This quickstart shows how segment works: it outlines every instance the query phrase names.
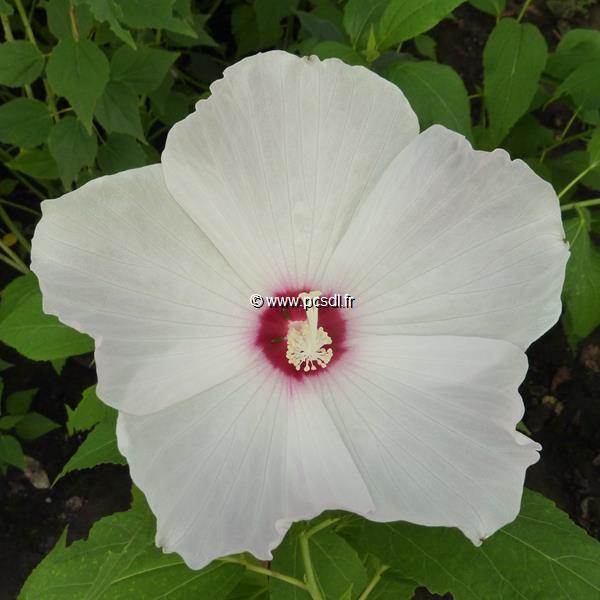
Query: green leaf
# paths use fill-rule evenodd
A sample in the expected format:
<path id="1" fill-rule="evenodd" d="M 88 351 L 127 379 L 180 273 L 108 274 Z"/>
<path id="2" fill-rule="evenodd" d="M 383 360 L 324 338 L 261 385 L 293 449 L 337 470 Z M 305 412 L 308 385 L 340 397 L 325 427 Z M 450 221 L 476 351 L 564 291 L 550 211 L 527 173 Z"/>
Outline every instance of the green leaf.
<path id="1" fill-rule="evenodd" d="M 73 38 L 71 19 L 69 14 L 71 6 L 70 0 L 48 0 L 44 5 L 47 16 L 48 27 L 50 31 L 58 40 L 69 39 Z M 73 8 L 79 34 L 82 38 L 87 37 L 93 25 L 93 17 L 88 7 L 83 4 L 76 6 L 73 2 Z"/>
<path id="2" fill-rule="evenodd" d="M 569 95 L 572 99 L 578 109 L 589 110 L 600 108 L 600 66 L 600 56 L 596 60 L 585 63 L 573 71 L 557 89 L 552 99 L 557 99 L 564 95 Z"/>
<path id="3" fill-rule="evenodd" d="M 191 25 L 196 35 L 192 36 L 171 32 L 168 33 L 168 37 L 169 41 L 176 45 L 188 47 L 193 47 L 204 46 L 217 48 L 219 45 L 208 32 L 206 27 L 206 23 L 210 15 L 196 14 L 191 17 Z"/>
<path id="4" fill-rule="evenodd" d="M 547 59 L 547 48 L 545 40 L 539 30 L 531 24 L 520 24 L 512 19 L 502 19 L 492 32 L 486 44 L 483 57 L 484 71 L 484 96 L 490 122 L 489 137 L 486 144 L 489 148 L 497 146 L 513 126 L 529 109 L 538 88 L 538 82 Z"/>
<path id="5" fill-rule="evenodd" d="M 85 2 L 89 7 L 96 20 L 100 22 L 104 22 L 108 24 L 112 32 L 120 39 L 131 47 L 136 48 L 135 43 L 130 32 L 122 27 L 119 21 L 123 19 L 123 13 L 119 5 L 113 0 L 79 0 L 74 3 L 80 3 Z"/>
<path id="6" fill-rule="evenodd" d="M 430 527 L 423 527 L 403 522 L 380 524 L 362 520 L 358 533 L 352 536 L 352 543 L 375 555 L 386 564 L 399 569 L 403 575 L 427 587 L 430 592 L 440 594 L 450 592 L 455 600 L 503 600 L 515 598 L 564 600 L 598 598 L 600 593 L 600 544 L 574 523 L 550 501 L 535 493 L 525 490 L 521 511 L 517 519 L 483 542 L 481 547 L 475 547 L 459 530 Z"/>
<path id="7" fill-rule="evenodd" d="M 44 142 L 47 138 L 52 125 L 52 121 L 47 106 L 43 103 L 37 100 L 26 98 L 17 98 L 0 106 L 0 141 L 24 148 L 31 148 Z"/>
<path id="8" fill-rule="evenodd" d="M 388 78 L 397 85 L 403 91 L 419 119 L 421 131 L 435 123 L 440 124 L 471 138 L 471 129 L 470 110 L 468 96 L 462 80 L 454 70 L 448 66 L 429 61 L 407 61 L 394 65 L 390 70 Z"/>
<path id="9" fill-rule="evenodd" d="M 414 43 L 417 50 L 421 55 L 437 63 L 437 55 L 436 51 L 437 43 L 435 39 L 430 36 L 425 34 L 421 34 L 414 39 Z"/>
<path id="10" fill-rule="evenodd" d="M 6 163 L 8 167 L 40 180 L 55 179 L 59 178 L 58 168 L 56 162 L 52 157 L 47 150 L 43 149 L 22 150 L 14 159 Z"/>
<path id="11" fill-rule="evenodd" d="M 178 18 L 173 15 L 173 8 L 174 0 L 116 0 L 122 12 L 121 21 L 128 26 L 135 29 L 158 28 L 183 34 L 194 36 L 195 33 L 192 27 L 186 20 Z"/>
<path id="12" fill-rule="evenodd" d="M 590 164 L 595 163 L 600 161 L 600 125 L 595 130 L 588 144 L 588 152 L 590 159 Z"/>
<path id="13" fill-rule="evenodd" d="M 572 29 L 565 34 L 561 39 L 554 53 L 549 56 L 546 67 L 546 71 L 553 76 L 559 79 L 564 79 L 574 71 L 578 67 L 584 63 L 596 60 L 600 58 L 600 32 L 592 29 Z"/>
<path id="14" fill-rule="evenodd" d="M 131 84 L 138 93 L 145 94 L 158 88 L 179 54 L 162 50 L 145 47 L 140 47 L 135 50 L 123 45 L 113 55 L 110 65 L 112 80 Z"/>
<path id="15" fill-rule="evenodd" d="M 0 15 L 4 15 L 9 16 L 13 14 L 13 8 L 5 1 L 7 0 L 0 0 Z"/>
<path id="16" fill-rule="evenodd" d="M 38 388 L 32 388 L 15 392 L 9 395 L 6 400 L 6 411 L 12 415 L 17 415 L 24 416 L 29 410 L 34 397 L 38 390 Z"/>
<path id="17" fill-rule="evenodd" d="M 353 43 L 353 46 L 362 49 L 366 48 L 370 30 L 378 22 L 382 15 L 390 0 L 349 0 L 344 9 L 343 24 Z"/>
<path id="18" fill-rule="evenodd" d="M 259 45 L 260 49 L 269 47 L 277 44 L 282 35 L 283 31 L 280 22 L 285 18 L 293 15 L 299 4 L 299 0 L 254 0 L 254 7 L 258 27 Z"/>
<path id="19" fill-rule="evenodd" d="M 0 85 L 4 85 L 12 87 L 19 87 L 25 84 L 30 84 L 39 77 L 43 70 L 44 66 L 44 58 L 38 48 L 28 41 L 10 41 L 0 44 Z"/>
<path id="20" fill-rule="evenodd" d="M 87 132 L 81 122 L 73 117 L 62 118 L 52 129 L 48 143 L 50 152 L 57 163 L 61 177 L 66 186 L 75 180 L 82 166 L 91 166 L 95 159 L 97 151 L 97 141 L 96 136 Z"/>
<path id="21" fill-rule="evenodd" d="M 333 41 L 342 44 L 347 43 L 347 37 L 337 26 L 337 25 L 326 19 L 320 18 L 311 13 L 304 11 L 295 11 L 295 15 L 298 17 L 305 33 L 310 37 L 319 41 Z"/>
<path id="22" fill-rule="evenodd" d="M 407 580 L 403 581 L 389 578 L 386 572 L 383 577 L 373 590 L 368 597 L 369 600 L 412 600 L 415 596 L 416 583 Z"/>
<path id="23" fill-rule="evenodd" d="M 98 155 L 98 163 L 101 169 L 104 174 L 113 174 L 124 170 L 141 167 L 147 164 L 146 155 L 143 149 L 137 141 L 129 136 L 121 134 L 110 134 L 106 143 L 99 148 Z"/>
<path id="24" fill-rule="evenodd" d="M 259 38 L 258 27 L 255 10 L 251 6 L 244 4 L 238 4 L 232 9 L 231 24 L 232 33 L 236 41 L 237 50 L 236 51 L 236 56 L 242 56 L 259 47 Z"/>
<path id="25" fill-rule="evenodd" d="M 60 425 L 47 417 L 36 412 L 32 412 L 23 416 L 23 417 L 16 426 L 16 433 L 21 439 L 30 440 L 36 439 L 46 434 L 47 433 L 60 427 Z"/>
<path id="26" fill-rule="evenodd" d="M 66 98 L 80 118 L 88 132 L 91 132 L 92 117 L 96 103 L 101 96 L 109 79 L 109 64 L 107 58 L 97 45 L 86 39 L 75 40 L 66 39 L 60 41 L 54 48 L 48 61 L 47 74 L 50 84 L 56 93 Z"/>
<path id="27" fill-rule="evenodd" d="M 107 418 L 112 409 L 103 403 L 96 395 L 96 386 L 95 385 L 84 390 L 82 398 L 76 408 L 72 409 L 66 405 L 67 419 L 66 426 L 69 435 L 91 429 L 97 424 Z"/>
<path id="28" fill-rule="evenodd" d="M 88 539 L 76 541 L 67 547 L 65 532 L 56 545 L 34 570 L 27 580 L 19 596 L 20 600 L 75 600 L 88 599 L 125 600 L 135 599 L 154 600 L 164 599 L 175 600 L 199 599 L 206 600 L 225 600 L 244 574 L 244 568 L 236 564 L 214 562 L 200 571 L 189 569 L 177 554 L 165 554 L 155 544 L 155 520 L 143 499 L 134 500 L 131 510 L 103 518 L 92 527 Z"/>
<path id="29" fill-rule="evenodd" d="M 48 360 L 90 352 L 94 346 L 92 339 L 60 323 L 56 317 L 44 314 L 42 310 L 42 298 L 35 275 L 23 275 L 14 280 L 2 291 L 0 307 L 0 341 L 14 348 L 27 358 L 34 360 Z"/>
<path id="30" fill-rule="evenodd" d="M 23 451 L 19 442 L 16 438 L 10 435 L 0 435 L 0 462 L 4 462 L 14 466 L 23 470 L 25 467 L 25 460 Z"/>
<path id="31" fill-rule="evenodd" d="M 115 429 L 116 425 L 117 411 L 110 410 L 107 418 L 96 425 L 76 451 L 71 457 L 56 478 L 54 484 L 66 474 L 76 470 L 87 469 L 100 464 L 126 464 L 126 460 L 120 453 L 118 449 Z"/>
<path id="32" fill-rule="evenodd" d="M 25 415 L 6 415 L 0 417 L 0 430 L 6 431 L 14 428 L 23 417 Z"/>
<path id="33" fill-rule="evenodd" d="M 133 87 L 129 84 L 117 81 L 110 81 L 107 85 L 103 94 L 96 105 L 95 114 L 101 124 L 108 133 L 114 132 L 128 134 L 141 139 L 145 139 L 139 111 L 139 98 Z"/>
<path id="34" fill-rule="evenodd" d="M 495 17 L 500 16 L 506 7 L 506 0 L 469 0 L 470 4 L 480 10 Z"/>
<path id="35" fill-rule="evenodd" d="M 342 538 L 330 529 L 324 529 L 309 537 L 308 541 L 311 558 L 318 586 L 326 600 L 336 600 L 343 596 L 350 589 L 352 598 L 357 598 L 368 583 L 366 570 L 356 551 Z M 301 580 L 305 579 L 304 564 L 301 556 L 300 539 L 305 533 L 303 525 L 296 525 L 274 552 L 273 569 Z M 308 600 L 308 596 L 303 591 L 275 579 L 271 579 L 270 584 L 271 600 Z"/>
<path id="36" fill-rule="evenodd" d="M 366 60 L 351 47 L 337 42 L 329 41 L 317 43 L 312 50 L 312 53 L 322 59 L 335 57 L 350 65 L 366 65 Z"/>
<path id="37" fill-rule="evenodd" d="M 570 245 L 571 256 L 568 263 L 563 291 L 563 298 L 565 305 L 564 321 L 570 341 L 574 345 L 593 331 L 600 323 L 600 251 L 595 245 L 590 235 L 591 225 L 591 218 L 588 210 L 580 210 L 577 217 L 565 220 L 564 224 L 566 235 Z"/>
<path id="38" fill-rule="evenodd" d="M 376 27 L 376 36 L 379 51 L 390 48 L 429 30 L 450 14 L 454 9 L 464 2 L 464 0 L 390 0 L 387 5 Z"/>
<path id="39" fill-rule="evenodd" d="M 544 126 L 529 112 L 516 123 L 513 127 L 508 135 L 502 142 L 502 147 L 507 150 L 512 158 L 527 158 L 536 154 L 542 147 L 550 145 L 554 139 L 554 134 L 552 130 Z"/>

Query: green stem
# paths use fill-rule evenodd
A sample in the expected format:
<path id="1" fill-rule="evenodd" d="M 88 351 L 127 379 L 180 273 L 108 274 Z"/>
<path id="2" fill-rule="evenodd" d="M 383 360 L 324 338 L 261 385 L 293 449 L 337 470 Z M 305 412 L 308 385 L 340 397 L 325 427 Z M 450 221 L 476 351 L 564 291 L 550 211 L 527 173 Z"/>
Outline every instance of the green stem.
<path id="1" fill-rule="evenodd" d="M 567 133 L 577 117 L 578 114 L 581 107 L 579 107 L 573 114 L 567 123 L 563 131 L 559 137 L 559 141 L 562 141 L 565 137 Z"/>
<path id="2" fill-rule="evenodd" d="M 590 172 L 600 165 L 600 160 L 591 164 L 568 184 L 561 191 L 558 195 L 559 200 L 582 179 Z"/>
<path id="3" fill-rule="evenodd" d="M 526 0 L 521 9 L 516 20 L 520 23 L 525 15 L 530 4 L 531 4 L 532 0 Z"/>
<path id="4" fill-rule="evenodd" d="M 4 262 L 18 271 L 24 274 L 28 274 L 29 270 L 23 270 L 22 267 L 15 263 L 7 257 L 2 254 L 0 254 L 0 261 Z"/>
<path id="5" fill-rule="evenodd" d="M 14 176 L 26 187 L 35 195 L 41 200 L 45 200 L 46 196 L 30 183 L 27 178 L 22 175 L 17 171 L 11 168 L 7 161 L 11 160 L 12 156 L 0 148 L 0 157 L 4 162 L 5 166 L 9 168 Z"/>
<path id="6" fill-rule="evenodd" d="M 7 201 L 9 200 L 0 199 L 0 204 L 4 204 L 4 205 L 13 207 L 14 208 L 19 209 L 23 211 L 33 215 L 38 218 L 41 216 L 40 213 L 28 207 L 23 206 L 15 202 Z"/>
<path id="7" fill-rule="evenodd" d="M 597 199 L 592 199 L 575 202 L 565 204 L 561 206 L 561 211 L 564 212 L 575 209 L 579 210 L 581 208 L 595 206 L 600 206 L 600 198 L 595 198 Z"/>
<path id="8" fill-rule="evenodd" d="M 30 24 L 28 17 L 21 0 L 13 0 L 16 7 L 23 25 L 26 35 L 30 42 L 36 46 L 37 46 L 37 42 Z"/>
<path id="9" fill-rule="evenodd" d="M 26 239 L 7 213 L 4 208 L 0 204 L 0 217 L 4 222 L 8 228 L 15 236 L 23 248 L 29 253 L 31 252 L 31 245 Z"/>
<path id="10" fill-rule="evenodd" d="M 13 266 L 25 274 L 29 272 L 28 268 L 18 255 L 8 246 L 4 242 L 0 240 L 0 248 L 11 260 L 14 264 Z"/>
<path id="11" fill-rule="evenodd" d="M 69 5 L 69 13 L 70 21 L 71 25 L 72 35 L 75 41 L 79 41 L 80 37 L 74 5 Z"/>
<path id="12" fill-rule="evenodd" d="M 232 557 L 227 557 L 219 559 L 220 562 L 239 564 L 243 566 L 248 570 L 260 574 L 265 575 L 271 578 L 277 579 L 306 591 L 308 591 L 307 586 L 301 581 L 297 579 L 260 566 L 255 565 L 245 560 Z"/>
<path id="13" fill-rule="evenodd" d="M 366 600 L 370 594 L 377 585 L 381 579 L 384 572 L 391 568 L 385 564 L 378 569 L 369 583 L 357 600 Z"/>
<path id="14" fill-rule="evenodd" d="M 545 148 L 542 152 L 540 158 L 540 162 L 543 162 L 548 153 L 561 146 L 586 137 L 589 135 L 589 131 L 586 131 L 579 133 L 560 140 Z"/>
<path id="15" fill-rule="evenodd" d="M 14 41 L 14 38 L 10 24 L 9 17 L 6 15 L 0 15 L 0 19 L 2 26 L 5 38 L 8 41 Z"/>
<path id="16" fill-rule="evenodd" d="M 313 527 L 304 533 L 305 537 L 309 538 L 317 533 L 322 530 L 336 523 L 342 519 L 338 517 L 336 518 L 332 518 L 326 519 Z"/>
<path id="17" fill-rule="evenodd" d="M 316 576 L 313 567 L 310 553 L 308 532 L 303 532 L 299 538 L 299 543 L 305 571 L 305 575 L 307 590 L 313 600 L 324 600 L 317 583 Z"/>

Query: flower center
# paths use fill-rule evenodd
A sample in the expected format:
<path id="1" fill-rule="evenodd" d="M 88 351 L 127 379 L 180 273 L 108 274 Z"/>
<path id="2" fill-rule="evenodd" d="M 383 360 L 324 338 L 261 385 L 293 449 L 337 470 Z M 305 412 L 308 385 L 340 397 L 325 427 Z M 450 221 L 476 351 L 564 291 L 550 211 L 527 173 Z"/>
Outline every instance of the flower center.
<path id="1" fill-rule="evenodd" d="M 347 328 L 346 313 L 351 312 L 346 309 L 329 306 L 305 306 L 301 300 L 297 306 L 265 306 L 257 310 L 257 326 L 254 344 L 273 367 L 292 379 L 301 380 L 307 377 L 319 376 L 327 372 L 335 365 L 342 362 L 347 350 Z M 272 294 L 274 296 L 307 298 L 316 297 L 320 293 L 305 291 L 315 289 L 311 286 L 304 286 L 299 289 L 285 288 Z"/>
<path id="2" fill-rule="evenodd" d="M 332 344 L 332 340 L 323 328 L 318 326 L 318 307 L 308 305 L 306 309 L 306 321 L 291 321 L 288 326 L 286 359 L 298 372 L 304 363 L 304 372 L 317 370 L 317 365 L 324 369 L 333 357 L 333 350 L 323 346 Z M 302 301 L 308 299 L 320 297 L 321 293 L 317 291 L 302 292 L 299 296 Z"/>

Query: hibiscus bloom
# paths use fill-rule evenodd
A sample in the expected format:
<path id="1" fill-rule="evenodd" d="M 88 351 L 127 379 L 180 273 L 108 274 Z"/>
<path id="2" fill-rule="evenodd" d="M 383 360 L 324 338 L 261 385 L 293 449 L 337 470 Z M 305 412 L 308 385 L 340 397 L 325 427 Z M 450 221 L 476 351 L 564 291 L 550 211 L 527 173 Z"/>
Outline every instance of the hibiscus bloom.
<path id="1" fill-rule="evenodd" d="M 424 525 L 458 527 L 476 544 L 518 515 L 525 469 L 538 459 L 539 445 L 514 430 L 524 411 L 517 389 L 528 367 L 523 350 L 557 320 L 567 252 L 557 198 L 550 185 L 503 151 L 476 152 L 462 136 L 436 125 L 419 135 L 417 118 L 399 88 L 364 68 L 274 51 L 247 58 L 227 69 L 195 111 L 170 131 L 160 164 L 97 179 L 58 199 L 45 201 L 33 242 L 32 268 L 40 280 L 45 311 L 95 338 L 99 398 L 119 411 L 117 433 L 120 451 L 127 457 L 134 482 L 143 490 L 157 519 L 157 545 L 180 554 L 191 568 L 200 568 L 217 557 L 246 550 L 267 560 L 293 521 L 311 518 L 326 509 L 346 509 L 376 521 L 405 520 Z M 248 300 L 252 294 L 300 296 L 321 293 L 352 294 L 355 308 L 254 308 Z"/>

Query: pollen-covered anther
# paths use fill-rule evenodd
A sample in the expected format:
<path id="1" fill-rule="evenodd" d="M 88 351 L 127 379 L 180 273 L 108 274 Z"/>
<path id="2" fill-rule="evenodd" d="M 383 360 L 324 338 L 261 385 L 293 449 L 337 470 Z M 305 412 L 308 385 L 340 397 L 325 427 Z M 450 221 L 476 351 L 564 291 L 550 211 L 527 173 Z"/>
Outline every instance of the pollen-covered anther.
<path id="1" fill-rule="evenodd" d="M 289 324 L 287 339 L 287 348 L 286 357 L 289 363 L 293 365 L 298 372 L 304 363 L 304 372 L 317 370 L 317 366 L 325 368 L 331 360 L 333 353 L 332 348 L 323 348 L 332 343 L 332 339 L 322 327 L 318 327 L 318 308 L 311 305 L 306 307 L 307 321 L 294 321 Z M 320 296 L 320 292 L 303 292 L 299 296 L 302 300 L 315 298 Z"/>

